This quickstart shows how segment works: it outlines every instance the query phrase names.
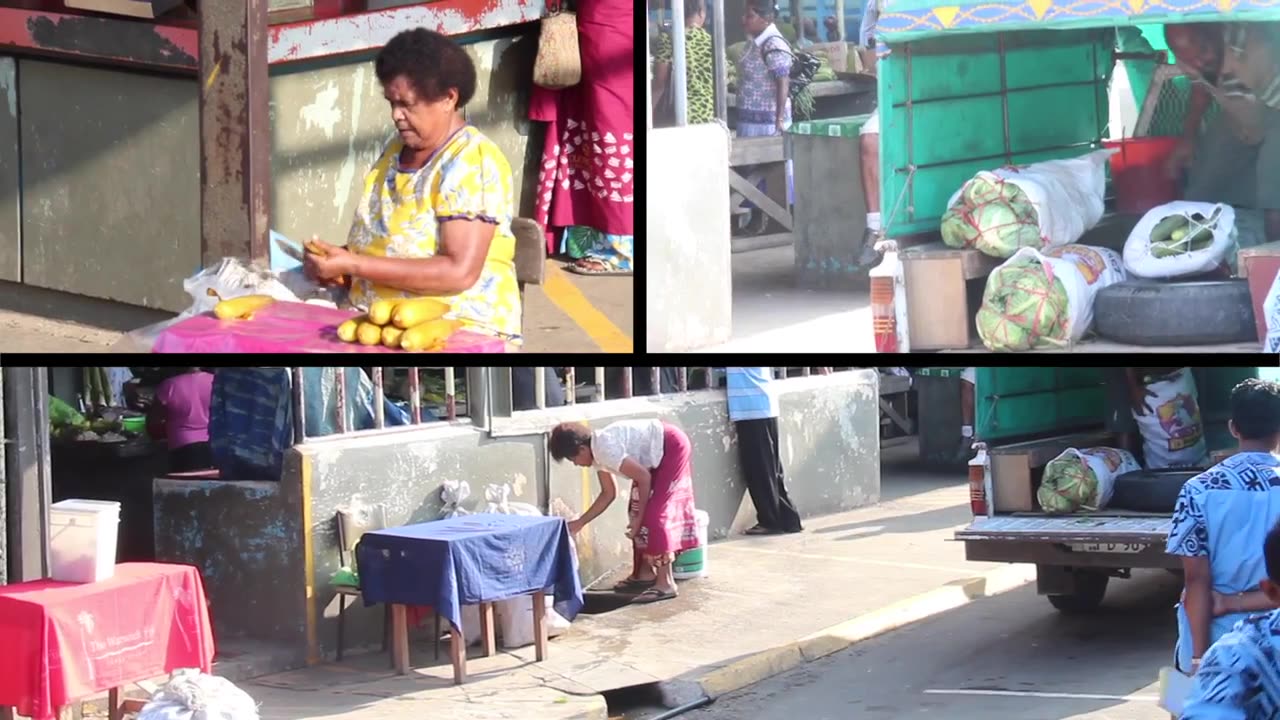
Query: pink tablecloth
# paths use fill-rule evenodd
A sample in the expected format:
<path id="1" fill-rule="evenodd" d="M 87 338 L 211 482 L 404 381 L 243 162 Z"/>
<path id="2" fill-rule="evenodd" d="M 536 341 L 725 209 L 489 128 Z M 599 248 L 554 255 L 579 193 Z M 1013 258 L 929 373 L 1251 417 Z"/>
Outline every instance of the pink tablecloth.
<path id="1" fill-rule="evenodd" d="M 16 707 L 19 716 L 52 720 L 63 707 L 101 691 L 153 678 L 180 668 L 197 668 L 209 673 L 215 652 L 213 634 L 199 570 L 187 565 L 147 563 L 117 564 L 113 579 L 81 584 L 40 580 L 0 587 L 0 683 L 0 707 Z"/>
<path id="2" fill-rule="evenodd" d="M 153 353 L 381 353 L 402 352 L 381 347 L 344 343 L 336 337 L 336 326 L 359 313 L 351 311 L 293 302 L 279 302 L 260 311 L 250 320 L 222 321 L 209 313 L 187 319 L 164 330 L 155 341 Z M 455 333 L 441 353 L 504 353 L 507 344 L 500 339 L 464 330 Z"/>

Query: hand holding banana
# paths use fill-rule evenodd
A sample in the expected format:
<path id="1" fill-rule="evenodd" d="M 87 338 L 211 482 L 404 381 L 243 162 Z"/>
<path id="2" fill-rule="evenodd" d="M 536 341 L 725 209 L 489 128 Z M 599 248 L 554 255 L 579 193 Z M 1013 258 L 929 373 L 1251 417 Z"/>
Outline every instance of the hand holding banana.
<path id="1" fill-rule="evenodd" d="M 306 254 L 303 264 L 305 274 L 310 278 L 326 285 L 346 285 L 354 270 L 355 262 L 355 255 L 343 247 L 328 244 L 314 237 L 304 243 Z"/>

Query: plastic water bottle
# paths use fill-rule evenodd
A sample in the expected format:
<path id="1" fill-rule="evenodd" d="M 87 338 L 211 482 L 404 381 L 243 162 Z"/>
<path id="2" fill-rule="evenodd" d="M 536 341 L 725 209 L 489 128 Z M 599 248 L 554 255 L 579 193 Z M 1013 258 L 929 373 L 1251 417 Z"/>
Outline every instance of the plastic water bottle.
<path id="1" fill-rule="evenodd" d="M 876 351 L 880 353 L 910 352 L 906 305 L 904 272 L 898 255 L 896 242 L 892 240 L 881 240 L 874 245 L 876 250 L 883 253 L 883 260 L 870 271 L 870 298 Z"/>
<path id="2" fill-rule="evenodd" d="M 971 509 L 974 516 L 987 516 L 986 479 L 989 469 L 989 461 L 985 442 L 975 442 L 973 447 L 976 451 L 975 456 L 968 462 L 968 475 Z"/>

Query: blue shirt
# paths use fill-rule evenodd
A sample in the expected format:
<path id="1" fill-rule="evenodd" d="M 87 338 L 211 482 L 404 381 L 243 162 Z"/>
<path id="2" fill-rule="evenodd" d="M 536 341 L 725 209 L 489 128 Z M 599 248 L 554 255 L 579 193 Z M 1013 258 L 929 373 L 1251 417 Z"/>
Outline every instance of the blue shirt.
<path id="1" fill-rule="evenodd" d="M 1238 623 L 1210 647 L 1196 673 L 1192 690 L 1183 711 L 1182 720 L 1269 720 L 1280 715 L 1280 610 L 1250 617 Z"/>
<path id="2" fill-rule="evenodd" d="M 740 368 L 730 367 L 726 369 L 728 405 L 730 421 L 738 421 L 775 418 L 779 415 L 777 399 L 769 389 L 773 371 L 768 367 L 752 367 Z"/>
<path id="3" fill-rule="evenodd" d="M 1181 490 L 1176 504 L 1166 550 L 1169 554 L 1184 557 L 1208 557 L 1214 590 L 1225 595 L 1255 590 L 1266 572 L 1262 548 L 1266 536 L 1280 518 L 1280 459 L 1268 452 L 1237 453 L 1187 482 Z M 1180 603 L 1177 608 L 1178 638 L 1175 653 L 1178 668 L 1184 672 L 1190 669 L 1193 647 L 1190 624 Z M 1232 614 L 1213 619 L 1211 626 L 1211 642 L 1227 634 L 1247 614 Z"/>

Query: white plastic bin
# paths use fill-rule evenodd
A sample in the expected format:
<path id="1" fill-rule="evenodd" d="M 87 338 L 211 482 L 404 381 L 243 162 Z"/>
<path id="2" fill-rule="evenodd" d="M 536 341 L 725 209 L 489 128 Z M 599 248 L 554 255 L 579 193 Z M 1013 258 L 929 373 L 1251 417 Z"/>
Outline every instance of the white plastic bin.
<path id="1" fill-rule="evenodd" d="M 116 562 L 120 512 L 120 502 L 76 499 L 69 499 L 52 504 L 50 515 L 50 555 L 52 580 L 58 581 L 88 583 L 113 577 Z"/>

